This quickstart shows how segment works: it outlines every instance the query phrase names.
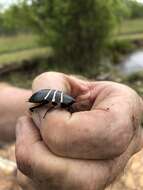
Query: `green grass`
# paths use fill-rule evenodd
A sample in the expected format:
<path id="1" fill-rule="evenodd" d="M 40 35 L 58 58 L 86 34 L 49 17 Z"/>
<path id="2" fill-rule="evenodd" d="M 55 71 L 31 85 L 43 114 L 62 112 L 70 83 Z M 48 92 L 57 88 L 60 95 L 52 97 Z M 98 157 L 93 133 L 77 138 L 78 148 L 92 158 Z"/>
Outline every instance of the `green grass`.
<path id="1" fill-rule="evenodd" d="M 38 47 L 33 49 L 20 51 L 13 53 L 8 53 L 0 55 L 0 66 L 2 66 L 6 64 L 17 63 L 19 63 L 24 60 L 29 60 L 33 58 L 40 57 L 49 56 L 51 53 L 51 49 L 46 47 Z"/>
<path id="2" fill-rule="evenodd" d="M 123 40 L 127 40 L 131 41 L 136 40 L 141 40 L 139 39 L 143 40 L 143 33 L 137 33 L 135 34 L 126 34 L 122 35 L 114 36 L 114 39 Z"/>
<path id="3" fill-rule="evenodd" d="M 39 46 L 37 43 L 37 39 L 36 41 L 37 36 L 32 34 L 18 34 L 20 35 L 12 36 L 0 36 L 0 54 L 7 53 L 11 53 L 16 51 L 20 51 L 22 50 L 35 48 Z"/>
<path id="4" fill-rule="evenodd" d="M 127 20 L 123 22 L 122 23 L 117 29 L 116 29 L 114 38 L 117 39 L 122 40 L 126 39 L 124 40 L 134 40 L 143 39 L 143 18 L 139 18 L 141 19 L 137 19 Z"/>
<path id="5" fill-rule="evenodd" d="M 143 33 L 143 18 L 139 18 L 141 19 L 137 19 L 127 20 L 123 22 L 122 23 L 119 27 L 117 31 L 120 35 L 123 34 L 130 34 L 139 33 Z"/>
<path id="6" fill-rule="evenodd" d="M 0 36 L 0 67 L 3 67 L 6 63 L 6 65 L 9 64 L 17 63 L 17 64 L 23 61 L 24 60 L 29 60 L 34 58 L 41 57 L 49 56 L 50 53 L 51 55 L 51 48 L 43 47 L 40 46 L 37 42 L 37 36 L 32 34 L 18 34 L 20 35 L 10 36 Z"/>

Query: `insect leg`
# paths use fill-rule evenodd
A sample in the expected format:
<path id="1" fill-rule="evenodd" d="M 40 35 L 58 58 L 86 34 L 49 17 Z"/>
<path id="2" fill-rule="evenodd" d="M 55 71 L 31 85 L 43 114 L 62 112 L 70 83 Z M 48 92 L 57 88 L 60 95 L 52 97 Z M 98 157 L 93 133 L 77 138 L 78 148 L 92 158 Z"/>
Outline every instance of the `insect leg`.
<path id="1" fill-rule="evenodd" d="M 48 109 L 47 110 L 44 115 L 43 118 L 44 119 L 49 111 L 50 111 L 54 108 L 56 107 L 54 106 L 53 106 Z"/>
<path id="2" fill-rule="evenodd" d="M 67 107 L 67 111 L 71 112 L 69 113 L 74 113 L 74 108 L 72 106 L 68 106 L 70 107 Z"/>
<path id="3" fill-rule="evenodd" d="M 28 109 L 32 112 L 37 108 L 39 108 L 43 106 L 44 104 L 45 106 L 45 102 L 42 103 L 36 106 L 30 108 Z M 47 101 L 47 103 L 48 103 L 48 102 Z"/>

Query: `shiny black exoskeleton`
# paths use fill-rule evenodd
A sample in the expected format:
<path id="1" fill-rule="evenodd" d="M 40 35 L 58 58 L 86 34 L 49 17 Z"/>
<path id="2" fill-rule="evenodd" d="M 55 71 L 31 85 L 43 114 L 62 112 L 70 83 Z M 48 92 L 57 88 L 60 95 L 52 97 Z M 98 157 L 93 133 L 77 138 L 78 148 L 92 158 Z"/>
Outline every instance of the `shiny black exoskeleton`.
<path id="1" fill-rule="evenodd" d="M 32 103 L 34 103 L 39 104 L 35 106 L 30 108 L 31 113 L 32 112 L 37 108 L 41 107 L 47 104 L 51 103 L 53 105 L 52 109 L 53 108 L 56 106 L 60 106 L 62 108 L 69 108 L 74 102 L 75 104 L 75 99 L 61 91 L 57 90 L 49 89 L 43 89 L 35 93 L 29 98 L 29 102 Z M 47 113 L 49 110 L 46 112 Z"/>

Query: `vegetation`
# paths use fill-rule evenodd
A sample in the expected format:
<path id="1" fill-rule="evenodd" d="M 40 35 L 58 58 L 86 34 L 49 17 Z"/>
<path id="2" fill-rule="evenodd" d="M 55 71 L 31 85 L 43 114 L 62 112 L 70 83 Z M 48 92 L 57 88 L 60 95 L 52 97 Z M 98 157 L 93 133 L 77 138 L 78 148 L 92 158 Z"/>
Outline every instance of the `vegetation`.
<path id="1" fill-rule="evenodd" d="M 116 34 L 122 35 L 126 35 L 137 34 L 143 33 L 143 18 L 135 18 L 137 19 L 126 20 L 120 24 L 121 25 L 117 28 L 119 29 L 116 29 Z"/>
<path id="2" fill-rule="evenodd" d="M 35 58 L 40 57 L 48 57 L 49 55 L 50 54 L 51 54 L 51 50 L 47 48 L 42 48 L 42 47 L 40 48 L 36 48 L 29 50 L 15 51 L 17 52 L 11 53 L 6 53 L 0 56 L 0 65 L 5 65 L 13 63 L 17 64 L 25 60 L 37 59 Z M 49 53 L 47 53 L 48 51 Z"/>
<path id="3" fill-rule="evenodd" d="M 116 62 L 121 59 L 125 55 L 132 51 L 136 48 L 132 42 L 135 40 L 143 39 L 143 31 L 142 18 L 137 16 L 133 17 L 131 12 L 127 8 L 128 4 L 128 0 L 111 0 L 107 1 L 103 0 L 79 0 L 75 1 L 71 0 L 66 1 L 60 0 L 43 0 L 42 2 L 39 0 L 31 0 L 32 4 L 28 5 L 26 0 L 21 0 L 19 4 L 10 7 L 4 12 L 0 14 L 0 19 L 1 23 L 0 30 L 1 37 L 0 38 L 0 66 L 11 63 L 14 64 L 20 63 L 24 60 L 32 61 L 36 59 L 39 61 L 39 67 L 34 66 L 31 70 L 49 69 L 53 69 L 66 72 L 72 72 L 86 75 L 95 78 L 99 73 L 103 76 L 111 70 L 109 76 L 111 76 L 114 71 L 112 64 L 109 62 L 109 58 L 114 61 Z M 9 80 L 14 81 L 13 77 L 20 78 L 22 74 L 16 75 L 10 74 Z M 49 58 L 51 54 L 55 56 L 43 62 L 43 57 Z M 113 81 L 115 78 L 108 77 Z M 121 22 L 123 17 L 125 22 Z M 16 79 L 16 83 L 21 80 Z M 109 50 L 111 55 L 110 58 L 109 56 Z M 104 59 L 106 55 L 108 59 Z M 34 76 L 30 72 L 30 76 Z M 103 60 L 99 61 L 101 57 Z M 26 73 L 23 74 L 27 76 Z"/>
<path id="4" fill-rule="evenodd" d="M 131 0 L 126 0 L 128 6 L 130 10 L 130 17 L 131 19 L 138 18 L 143 18 L 143 4 L 138 2 L 139 1 Z"/>
<path id="5" fill-rule="evenodd" d="M 4 26 L 10 27 L 14 26 L 16 30 L 19 25 L 20 31 L 25 29 L 26 25 L 29 31 L 30 26 L 39 34 L 41 44 L 52 47 L 55 53 L 54 61 L 62 65 L 66 63 L 68 68 L 73 68 L 81 72 L 86 70 L 90 70 L 94 67 L 99 65 L 99 60 L 105 53 L 107 49 L 107 45 L 110 40 L 111 35 L 114 27 L 126 13 L 126 5 L 123 0 L 108 0 L 110 1 L 102 0 L 79 0 L 75 1 L 71 0 L 66 1 L 60 0 L 45 0 L 41 2 L 40 0 L 32 0 L 30 6 L 27 0 L 22 0 L 17 6 L 15 5 L 8 9 L 3 16 L 4 20 Z M 21 22 L 21 20 L 23 20 L 23 26 Z M 14 28 L 11 29 L 14 31 Z"/>
<path id="6" fill-rule="evenodd" d="M 55 57 L 58 61 L 59 65 L 64 63 L 68 64 L 68 67 L 73 67 L 77 70 L 81 72 L 86 70 L 90 70 L 96 66 L 96 70 L 100 59 L 104 54 L 107 47 L 108 41 L 109 43 L 111 33 L 116 22 L 120 18 L 118 13 L 122 10 L 121 1 L 122 0 L 116 1 L 116 7 L 114 4 L 114 0 L 104 1 L 106 0 L 80 0 L 76 1 L 70 0 L 66 1 L 66 2 L 62 0 L 58 1 L 54 0 L 50 0 L 41 2 L 40 0 L 35 0 L 37 1 L 33 1 L 32 8 L 34 17 L 33 21 L 35 22 L 35 16 L 37 20 L 36 30 L 40 32 L 41 36 L 41 42 L 52 47 L 55 52 Z"/>
<path id="7" fill-rule="evenodd" d="M 10 53 L 18 51 L 31 49 L 39 47 L 39 44 L 35 41 L 37 40 L 37 36 L 32 34 L 17 34 L 19 35 L 10 36 L 6 36 L 4 35 L 0 36 L 0 55 L 4 53 Z"/>
<path id="8" fill-rule="evenodd" d="M 0 30 L 0 34 L 10 35 L 14 35 L 18 33 L 29 32 L 29 28 L 27 24 L 26 11 L 24 8 L 24 4 L 21 8 L 21 4 L 19 0 L 19 4 L 14 4 L 12 5 L 7 9 L 3 12 L 0 13 L 0 23 L 1 21 Z"/>

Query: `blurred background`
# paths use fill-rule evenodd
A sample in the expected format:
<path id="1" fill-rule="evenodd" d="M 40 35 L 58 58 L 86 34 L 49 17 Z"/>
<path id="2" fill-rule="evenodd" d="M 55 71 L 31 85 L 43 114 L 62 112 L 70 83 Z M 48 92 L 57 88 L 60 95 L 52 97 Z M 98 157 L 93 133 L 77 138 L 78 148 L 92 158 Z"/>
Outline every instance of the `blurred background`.
<path id="1" fill-rule="evenodd" d="M 35 76 L 43 72 L 52 70 L 80 75 L 96 80 L 111 80 L 124 83 L 137 90 L 140 95 L 143 96 L 143 0 L 67 0 L 0 0 L 0 82 L 6 81 L 16 86 L 27 88 L 31 88 L 31 83 Z M 143 170 L 142 166 L 143 158 L 142 152 L 134 161 L 125 177 L 123 177 L 117 186 L 112 188 L 115 190 L 143 190 Z M 13 159 L 12 156 L 13 146 L 0 151 L 0 155 L 9 160 Z M 10 180 L 10 187 L 6 186 L 9 182 L 2 179 L 0 183 L 4 185 L 0 187 L 1 190 L 5 189 L 8 190 L 12 188 L 16 190 L 15 182 Z M 4 159 L 0 164 L 3 164 L 4 171 L 9 174 L 14 166 L 10 161 L 9 165 Z"/>
<path id="2" fill-rule="evenodd" d="M 90 78 L 100 80 L 113 80 L 119 82 L 123 82 L 134 87 L 142 96 L 143 92 L 142 82 L 143 78 L 143 24 L 143 0 L 78 0 L 74 1 L 70 0 L 66 1 L 62 0 L 0 0 L 0 81 L 7 81 L 17 86 L 28 88 L 31 86 L 32 79 L 38 74 L 45 71 L 53 70 L 83 75 Z"/>

